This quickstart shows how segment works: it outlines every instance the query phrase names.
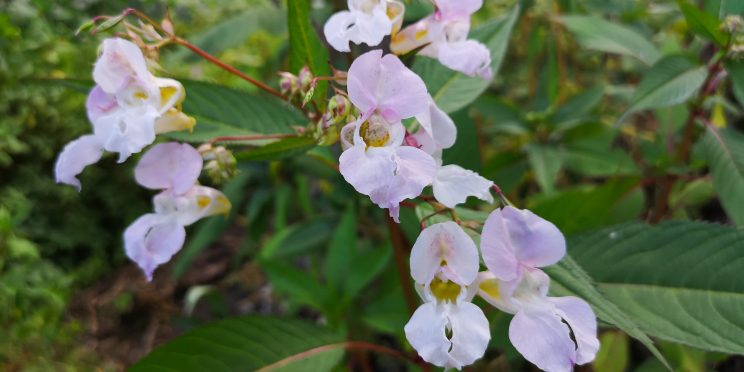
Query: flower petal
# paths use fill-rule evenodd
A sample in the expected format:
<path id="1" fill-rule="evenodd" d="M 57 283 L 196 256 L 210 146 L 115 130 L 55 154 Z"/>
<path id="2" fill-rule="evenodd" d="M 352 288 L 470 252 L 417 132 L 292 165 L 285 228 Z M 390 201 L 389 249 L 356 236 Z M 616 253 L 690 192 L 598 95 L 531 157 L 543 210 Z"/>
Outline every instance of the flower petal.
<path id="1" fill-rule="evenodd" d="M 95 135 L 84 135 L 68 143 L 61 152 L 58 157 L 55 166 L 55 177 L 57 183 L 62 183 L 74 186 L 80 191 L 81 187 L 80 181 L 76 178 L 83 170 L 87 166 L 96 163 L 103 156 L 103 149 L 101 143 Z"/>
<path id="2" fill-rule="evenodd" d="M 483 356 L 490 340 L 490 330 L 489 323 L 482 310 L 477 306 L 469 302 L 460 302 L 456 306 L 452 306 L 448 315 L 452 332 L 451 343 L 452 341 L 452 348 L 449 354 L 450 358 L 449 367 L 458 369 L 471 364 Z"/>
<path id="3" fill-rule="evenodd" d="M 94 81 L 108 94 L 116 94 L 120 91 L 134 78 L 138 78 L 144 80 L 148 80 L 152 77 L 147 68 L 146 61 L 142 52 L 137 45 L 127 40 L 120 38 L 110 38 L 104 40 L 101 49 L 101 54 L 94 67 L 93 74 Z"/>
<path id="4" fill-rule="evenodd" d="M 357 31 L 350 34 L 350 39 L 356 44 L 366 44 L 372 48 L 380 44 L 386 36 L 391 34 L 393 26 L 391 19 L 387 16 L 385 1 L 379 3 L 379 5 L 375 7 L 371 14 L 357 12 L 356 22 L 353 27 Z"/>
<path id="5" fill-rule="evenodd" d="M 341 173 L 345 180 L 349 183 L 359 192 L 365 195 L 369 195 L 376 190 L 386 186 L 393 181 L 396 164 L 393 158 L 393 149 L 385 147 L 365 149 L 363 141 L 361 145 L 357 143 L 353 146 L 342 153 L 339 159 L 339 168 Z"/>
<path id="6" fill-rule="evenodd" d="M 388 122 L 393 123 L 417 115 L 428 108 L 428 93 L 425 85 L 421 78 L 411 71 L 394 55 L 387 55 L 383 57 L 381 50 L 373 50 L 362 55 L 353 62 L 349 70 L 347 79 L 349 97 L 352 103 L 364 113 L 368 115 L 370 110 L 376 109 Z"/>
<path id="7" fill-rule="evenodd" d="M 160 265 L 169 261 L 173 255 L 181 249 L 185 240 L 185 230 L 183 226 L 179 225 L 172 219 L 156 214 L 147 214 L 140 217 L 126 229 L 124 234 L 125 250 L 128 257 L 139 265 L 145 274 L 147 280 L 151 281 L 154 270 Z"/>
<path id="8" fill-rule="evenodd" d="M 349 11 L 341 11 L 332 15 L 327 21 L 324 26 L 324 34 L 327 42 L 336 50 L 342 52 L 349 52 L 350 50 L 349 43 L 353 32 L 357 32 L 357 29 L 351 30 L 350 29 L 356 21 L 356 17 Z"/>
<path id="9" fill-rule="evenodd" d="M 154 107 L 145 106 L 128 110 L 116 110 L 107 115 L 101 116 L 93 123 L 95 135 L 100 139 L 106 151 L 119 153 L 119 163 L 125 161 L 131 154 L 140 152 L 145 147 L 151 144 L 155 139 L 155 121 L 158 116 L 158 114 Z"/>
<path id="10" fill-rule="evenodd" d="M 433 186 L 433 193 L 436 200 L 449 208 L 453 208 L 458 204 L 464 203 L 468 196 L 474 196 L 489 203 L 493 203 L 493 197 L 489 191 L 493 183 L 474 172 L 455 165 L 447 165 L 439 168 Z"/>
<path id="11" fill-rule="evenodd" d="M 482 247 L 484 261 L 491 272 L 502 280 L 508 281 L 516 279 L 520 264 L 529 267 L 542 267 L 554 264 L 564 256 L 566 251 L 566 245 L 564 236 L 552 223 L 539 217 L 528 210 L 521 210 L 508 206 L 502 209 L 493 211 L 484 225 L 482 237 Z"/>
<path id="12" fill-rule="evenodd" d="M 583 300 L 577 297 L 564 297 L 548 298 L 556 307 L 560 315 L 570 326 L 577 344 L 577 351 L 576 364 L 582 365 L 593 361 L 599 349 L 600 345 L 597 336 L 597 324 L 596 317 L 591 307 Z"/>
<path id="13" fill-rule="evenodd" d="M 197 185 L 193 185 L 188 191 L 181 195 L 175 195 L 167 191 L 158 194 L 154 199 L 155 211 L 160 214 L 173 216 L 179 225 L 188 226 L 203 218 L 214 215 L 229 213 L 231 206 L 230 202 L 221 191 L 208 187 Z"/>
<path id="14" fill-rule="evenodd" d="M 182 84 L 174 79 L 162 78 L 156 78 L 154 80 L 156 85 L 160 91 L 160 106 L 157 111 L 161 114 L 164 114 L 173 108 L 177 108 L 182 103 L 185 98 L 185 90 Z"/>
<path id="15" fill-rule="evenodd" d="M 95 123 L 101 116 L 109 115 L 119 108 L 114 96 L 112 96 L 104 92 L 100 86 L 97 85 L 91 89 L 86 101 L 86 108 L 89 119 L 91 123 Z"/>
<path id="16" fill-rule="evenodd" d="M 430 100 L 429 105 L 429 109 L 417 115 L 416 118 L 421 127 L 431 136 L 438 149 L 447 149 L 454 145 L 457 135 L 457 129 L 452 119 L 436 105 L 434 101 Z"/>
<path id="17" fill-rule="evenodd" d="M 449 350 L 452 344 L 446 336 L 446 328 L 448 321 L 443 306 L 438 306 L 434 303 L 428 302 L 419 306 L 403 329 L 407 339 L 411 345 L 425 361 L 440 366 L 445 366 L 450 359 L 449 354 Z"/>
<path id="18" fill-rule="evenodd" d="M 576 353 L 574 344 L 570 337 L 569 328 L 561 322 L 561 318 L 552 312 L 552 305 L 546 302 L 544 307 L 533 307 L 517 312 L 509 325 L 509 338 L 516 349 L 529 361 L 541 369 L 552 372 L 572 372 L 576 359 Z"/>
<path id="19" fill-rule="evenodd" d="M 461 227 L 452 221 L 432 225 L 422 230 L 411 251 L 410 264 L 411 275 L 418 284 L 428 284 L 442 267 L 442 263 L 445 262 L 447 279 L 462 286 L 469 285 L 474 282 L 478 274 L 479 264 L 478 251 L 473 241 Z"/>
<path id="20" fill-rule="evenodd" d="M 194 186 L 202 169 L 202 158 L 198 151 L 188 144 L 181 144 L 174 142 L 157 144 L 143 155 L 135 169 L 135 178 L 139 184 L 147 188 L 170 190 L 177 195 L 184 193 Z"/>
<path id="21" fill-rule="evenodd" d="M 507 225 L 501 209 L 497 209 L 492 212 L 486 220 L 482 230 L 481 241 L 481 251 L 484 262 L 490 272 L 499 280 L 508 282 L 516 280 L 518 278 L 520 271 L 519 263 L 514 253 Z"/>
<path id="22" fill-rule="evenodd" d="M 465 40 L 457 42 L 443 42 L 438 44 L 438 58 L 441 63 L 450 69 L 461 72 L 472 77 L 478 76 L 485 80 L 492 80 L 493 74 L 491 67 L 491 57 L 489 49 L 482 43 L 472 40 Z"/>
<path id="23" fill-rule="evenodd" d="M 517 281 L 505 282 L 497 279 L 492 273 L 485 271 L 478 274 L 477 282 L 478 286 L 478 295 L 490 304 L 502 311 L 512 314 L 516 314 L 520 309 L 520 305 L 512 301 L 512 296 L 519 283 Z"/>

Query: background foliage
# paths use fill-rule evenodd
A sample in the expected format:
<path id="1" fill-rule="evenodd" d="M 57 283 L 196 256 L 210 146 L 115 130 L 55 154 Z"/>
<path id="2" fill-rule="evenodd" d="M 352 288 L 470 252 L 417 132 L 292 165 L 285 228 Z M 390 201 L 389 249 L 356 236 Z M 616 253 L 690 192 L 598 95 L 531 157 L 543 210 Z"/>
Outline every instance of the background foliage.
<path id="1" fill-rule="evenodd" d="M 604 325 L 596 371 L 656 371 L 668 364 L 677 371 L 738 370 L 744 361 L 735 355 L 744 353 L 741 269 L 744 178 L 744 62 L 715 52 L 734 43 L 718 24 L 728 14 L 743 14 L 744 7 L 737 1 L 674 2 L 569 0 L 553 1 L 486 1 L 472 34 L 491 48 L 497 78 L 490 85 L 449 71 L 431 59 L 415 58 L 413 68 L 426 82 L 433 97 L 458 123 L 458 143 L 444 154 L 445 162 L 460 164 L 494 180 L 513 202 L 551 220 L 569 236 L 569 258 L 549 270 L 558 293 L 579 293 L 593 305 Z M 204 339 L 286 346 L 281 355 L 260 355 L 254 367 L 268 366 L 293 353 L 347 340 L 375 342 L 408 352 L 401 330 L 409 315 L 390 239 L 415 240 L 426 206 L 401 211 L 404 236 L 391 235 L 382 212 L 354 192 L 332 167 L 339 150 L 304 141 L 234 144 L 241 173 L 222 187 L 234 205 L 228 219 L 212 218 L 192 227 L 185 248 L 150 286 L 123 257 L 120 234 L 129 222 L 148 209 L 149 194 L 132 186 L 131 161 L 120 167 L 111 157 L 84 172 L 82 194 L 54 184 L 50 170 L 61 145 L 88 130 L 82 95 L 59 83 L 87 82 L 100 37 L 72 35 L 79 24 L 97 14 L 116 14 L 131 5 L 155 16 L 164 14 L 164 2 L 14 0 L 0 5 L 0 325 L 0 365 L 9 369 L 122 368 L 140 359 L 156 345 L 207 322 L 251 313 L 290 316 L 306 322 L 251 316 L 217 322 L 189 333 L 148 356 L 138 368 L 173 362 L 166 355 L 214 347 L 217 361 L 195 357 L 189 364 L 211 369 L 228 359 L 241 367 L 246 354 L 204 343 Z M 282 2 L 255 0 L 227 1 L 167 1 L 179 34 L 250 75 L 277 86 L 276 69 L 295 71 L 306 63 L 319 75 L 328 74 L 328 59 L 341 70 L 349 65 L 346 56 L 326 53 L 314 30 L 344 1 Z M 301 113 L 175 46 L 161 52 L 162 73 L 184 80 L 188 96 L 183 109 L 199 120 L 195 134 L 175 138 L 197 142 L 224 135 L 291 132 L 291 126 L 304 125 Z M 473 368 L 529 369 L 507 342 L 508 316 L 490 311 L 493 339 L 487 357 Z M 371 366 L 380 370 L 406 367 L 392 355 L 351 351 L 344 356 L 340 345 L 317 355 L 317 366 Z M 409 1 L 405 19 L 412 21 L 431 11 L 424 1 Z M 458 211 L 462 219 L 483 221 L 486 211 Z M 708 92 L 713 68 L 728 74 Z M 315 94 L 322 97 L 325 84 Z"/>

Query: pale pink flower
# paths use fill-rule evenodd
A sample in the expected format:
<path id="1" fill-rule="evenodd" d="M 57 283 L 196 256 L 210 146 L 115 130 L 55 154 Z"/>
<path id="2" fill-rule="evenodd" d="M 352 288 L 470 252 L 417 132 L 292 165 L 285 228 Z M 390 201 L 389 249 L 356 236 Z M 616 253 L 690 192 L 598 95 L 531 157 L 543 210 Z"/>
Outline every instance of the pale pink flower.
<path id="1" fill-rule="evenodd" d="M 491 66 L 491 55 L 489 49 L 480 42 L 467 39 L 470 28 L 470 18 L 472 14 L 482 7 L 483 0 L 433 0 L 438 8 L 434 14 L 410 26 L 393 36 L 391 44 L 392 51 L 397 54 L 403 54 L 426 45 L 418 54 L 438 59 L 444 65 L 453 70 L 458 71 L 470 76 L 477 76 L 490 81 L 493 77 Z"/>
<path id="2" fill-rule="evenodd" d="M 353 62 L 348 73 L 348 92 L 350 100 L 362 114 L 356 121 L 346 125 L 342 130 L 342 142 L 345 149 L 339 160 L 341 174 L 358 192 L 370 196 L 371 200 L 382 208 L 388 208 L 391 216 L 397 221 L 400 201 L 419 196 L 424 188 L 433 182 L 436 172 L 436 164 L 433 158 L 421 149 L 403 145 L 406 131 L 400 120 L 412 117 L 428 109 L 429 96 L 422 80 L 403 65 L 399 59 L 392 55 L 382 56 L 382 51 L 376 50 L 362 55 Z"/>
<path id="3" fill-rule="evenodd" d="M 155 212 L 143 215 L 132 223 L 126 230 L 124 234 L 125 250 L 128 257 L 140 266 L 148 280 L 152 280 L 152 274 L 158 266 L 169 261 L 171 257 L 181 249 L 185 240 L 185 227 L 205 217 L 229 212 L 230 202 L 220 191 L 195 184 L 202 169 L 202 158 L 198 151 L 187 144 L 165 143 L 154 146 L 142 157 L 135 170 L 135 177 L 138 183 L 146 188 L 163 190 L 153 198 Z"/>

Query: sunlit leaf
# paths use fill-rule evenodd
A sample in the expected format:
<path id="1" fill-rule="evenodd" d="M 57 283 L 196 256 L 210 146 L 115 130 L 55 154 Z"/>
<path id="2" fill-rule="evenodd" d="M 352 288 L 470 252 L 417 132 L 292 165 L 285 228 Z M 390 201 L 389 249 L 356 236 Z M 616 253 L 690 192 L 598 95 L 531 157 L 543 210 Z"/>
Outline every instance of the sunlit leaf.
<path id="1" fill-rule="evenodd" d="M 706 350 L 739 354 L 744 353 L 744 311 L 744 281 L 740 280 L 744 262 L 741 258 L 744 251 L 744 232 L 738 228 L 699 222 L 678 221 L 652 226 L 636 223 L 611 227 L 569 239 L 569 252 L 597 283 L 602 291 L 646 332 L 652 336 Z"/>
<path id="2" fill-rule="evenodd" d="M 676 0 L 687 22 L 689 28 L 698 35 L 706 39 L 714 42 L 720 47 L 725 47 L 728 42 L 729 36 L 720 29 L 720 22 L 718 18 L 718 14 L 714 15 L 706 12 L 695 5 L 690 3 L 686 0 Z"/>
<path id="3" fill-rule="evenodd" d="M 738 225 L 744 225 L 744 134 L 732 129 L 722 129 L 715 131 L 709 128 L 702 142 L 705 155 L 710 167 L 714 185 L 718 193 L 721 203 L 729 217 Z"/>

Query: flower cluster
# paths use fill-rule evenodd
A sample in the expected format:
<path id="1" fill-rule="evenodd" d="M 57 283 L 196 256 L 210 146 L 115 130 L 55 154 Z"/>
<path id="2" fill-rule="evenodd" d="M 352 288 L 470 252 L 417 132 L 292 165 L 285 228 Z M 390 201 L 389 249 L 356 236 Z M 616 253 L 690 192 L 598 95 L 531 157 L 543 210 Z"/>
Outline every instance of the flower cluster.
<path id="1" fill-rule="evenodd" d="M 104 39 L 100 56 L 94 67 L 93 75 L 96 85 L 89 94 L 86 105 L 89 118 L 93 126 L 93 134 L 85 135 L 69 143 L 59 155 L 55 168 L 56 181 L 81 188 L 78 176 L 86 166 L 96 163 L 106 151 L 118 153 L 120 163 L 155 142 L 156 134 L 193 128 L 195 120 L 182 112 L 180 106 L 185 97 L 184 87 L 175 80 L 155 77 L 148 69 L 146 60 L 140 48 L 132 42 L 119 38 Z M 185 238 L 185 227 L 204 217 L 229 211 L 230 203 L 220 191 L 195 184 L 203 166 L 202 155 L 189 144 L 167 143 L 153 146 L 141 159 L 135 170 L 135 178 L 141 186 L 162 191 L 154 197 L 155 213 L 145 214 L 134 222 L 124 233 L 124 243 L 127 256 L 139 265 L 149 281 L 156 267 L 168 261 L 183 245 Z"/>
<path id="2" fill-rule="evenodd" d="M 156 134 L 191 129 L 196 121 L 182 113 L 180 106 L 185 97 L 184 87 L 176 80 L 156 77 L 148 70 L 146 60 L 140 48 L 132 42 L 119 38 L 104 39 L 99 58 L 94 67 L 93 76 L 96 85 L 89 94 L 86 104 L 88 117 L 93 127 L 93 134 L 85 135 L 67 144 L 59 156 L 55 168 L 56 180 L 60 183 L 70 184 L 80 189 L 81 185 L 77 177 L 86 166 L 96 163 L 102 156 L 104 151 L 119 153 L 120 163 L 154 142 Z"/>
<path id="3" fill-rule="evenodd" d="M 485 222 L 481 237 L 481 252 L 487 271 L 479 272 L 478 250 L 469 236 L 454 222 L 438 223 L 423 230 L 414 245 L 410 258 L 411 273 L 424 304 L 417 309 L 405 327 L 405 333 L 410 343 L 427 362 L 446 368 L 462 368 L 483 356 L 490 338 L 489 324 L 481 309 L 470 302 L 476 294 L 500 310 L 514 315 L 509 328 L 509 337 L 513 345 L 526 359 L 545 371 L 571 371 L 574 365 L 581 365 L 593 360 L 599 348 L 596 318 L 589 304 L 576 297 L 551 297 L 547 295 L 550 279 L 539 267 L 555 264 L 566 252 L 565 239 L 554 225 L 526 210 L 519 210 L 509 206 L 492 213 Z"/>

